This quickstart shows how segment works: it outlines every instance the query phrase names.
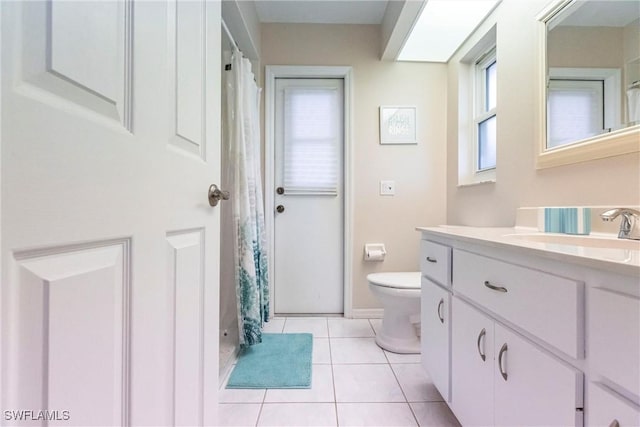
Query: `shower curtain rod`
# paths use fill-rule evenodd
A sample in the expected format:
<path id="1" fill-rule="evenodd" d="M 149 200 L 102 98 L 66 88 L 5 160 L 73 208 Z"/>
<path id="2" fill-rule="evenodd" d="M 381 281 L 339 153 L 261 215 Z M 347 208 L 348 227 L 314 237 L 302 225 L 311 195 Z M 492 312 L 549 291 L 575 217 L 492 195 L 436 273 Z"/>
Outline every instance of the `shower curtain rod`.
<path id="1" fill-rule="evenodd" d="M 221 20 L 222 28 L 224 29 L 232 44 L 236 46 L 239 50 L 239 46 L 237 43 L 234 39 L 224 20 Z"/>
<path id="2" fill-rule="evenodd" d="M 223 19 L 221 19 L 222 28 L 223 28 L 227 35 L 233 47 L 234 46 L 235 47 L 241 52 L 239 46 L 233 37 L 228 27 Z M 230 69 L 231 71 L 231 64 L 225 64 L 225 70 L 229 71 Z"/>

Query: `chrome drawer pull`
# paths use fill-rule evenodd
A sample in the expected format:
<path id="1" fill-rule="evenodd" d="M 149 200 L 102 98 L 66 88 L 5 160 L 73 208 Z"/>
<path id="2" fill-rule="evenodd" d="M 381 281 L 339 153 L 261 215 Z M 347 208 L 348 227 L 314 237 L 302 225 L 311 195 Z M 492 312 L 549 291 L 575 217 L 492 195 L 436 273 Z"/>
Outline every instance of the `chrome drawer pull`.
<path id="1" fill-rule="evenodd" d="M 429 256 L 427 256 L 426 259 L 428 262 L 433 263 L 437 263 L 437 259 L 433 258 L 432 258 Z"/>
<path id="2" fill-rule="evenodd" d="M 484 286 L 488 288 L 496 291 L 505 293 L 509 291 L 505 288 L 506 287 L 492 285 L 489 281 L 484 281 Z"/>
<path id="3" fill-rule="evenodd" d="M 484 361 L 486 360 L 486 356 L 482 351 L 480 347 L 480 344 L 483 337 L 485 337 L 486 333 L 486 329 L 484 328 L 483 328 L 480 333 L 477 340 L 477 344 L 478 352 L 482 360 Z"/>
<path id="4" fill-rule="evenodd" d="M 617 419 L 614 419 L 609 425 L 609 427 L 620 427 L 620 425 Z"/>
<path id="5" fill-rule="evenodd" d="M 507 373 L 502 368 L 502 359 L 503 355 L 508 349 L 507 343 L 504 343 L 501 348 L 499 354 L 498 360 L 499 370 L 504 380 L 507 381 Z"/>
<path id="6" fill-rule="evenodd" d="M 442 324 L 443 322 L 444 324 L 444 319 L 442 315 L 441 314 L 441 307 L 442 307 L 444 303 L 444 299 L 442 297 L 441 300 L 439 302 L 437 309 L 437 313 L 438 317 Z"/>

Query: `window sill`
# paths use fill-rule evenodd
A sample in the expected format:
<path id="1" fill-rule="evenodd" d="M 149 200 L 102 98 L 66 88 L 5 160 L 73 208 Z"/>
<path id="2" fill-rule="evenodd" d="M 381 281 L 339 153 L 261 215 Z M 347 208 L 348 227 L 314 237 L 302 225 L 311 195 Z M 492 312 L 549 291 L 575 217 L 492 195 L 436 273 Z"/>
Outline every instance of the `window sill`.
<path id="1" fill-rule="evenodd" d="M 494 179 L 490 179 L 492 180 L 485 180 L 476 182 L 462 183 L 457 185 L 457 188 L 462 188 L 471 187 L 489 184 L 495 184 L 496 180 Z"/>

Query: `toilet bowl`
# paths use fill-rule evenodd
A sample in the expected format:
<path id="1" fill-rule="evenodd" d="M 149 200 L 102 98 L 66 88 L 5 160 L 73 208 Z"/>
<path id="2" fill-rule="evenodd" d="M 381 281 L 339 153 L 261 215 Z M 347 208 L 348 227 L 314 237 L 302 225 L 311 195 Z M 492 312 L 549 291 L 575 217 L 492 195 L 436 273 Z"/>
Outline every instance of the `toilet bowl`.
<path id="1" fill-rule="evenodd" d="M 376 334 L 376 343 L 382 348 L 391 352 L 411 354 L 420 352 L 420 341 L 419 336 L 420 314 L 421 272 L 386 272 L 384 273 L 373 273 L 368 275 L 369 288 L 382 304 L 384 309 L 381 331 Z"/>

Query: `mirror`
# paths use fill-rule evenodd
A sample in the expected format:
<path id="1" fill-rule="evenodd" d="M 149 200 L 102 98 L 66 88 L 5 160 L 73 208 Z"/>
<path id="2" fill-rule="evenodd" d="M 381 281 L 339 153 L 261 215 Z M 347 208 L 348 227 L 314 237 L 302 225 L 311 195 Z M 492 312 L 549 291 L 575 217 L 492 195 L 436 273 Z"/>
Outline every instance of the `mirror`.
<path id="1" fill-rule="evenodd" d="M 546 10 L 540 21 L 543 25 L 542 81 L 543 87 L 541 116 L 543 132 L 538 167 L 544 167 L 550 159 L 574 154 L 561 162 L 552 161 L 550 165 L 564 164 L 638 151 L 640 143 L 640 88 L 640 4 L 635 0 L 626 1 L 612 0 L 563 0 L 556 2 Z M 597 154 L 585 157 L 585 150 L 594 152 L 594 145 L 602 145 Z M 620 147 L 616 147 L 622 140 L 625 146 L 621 152 Z"/>

